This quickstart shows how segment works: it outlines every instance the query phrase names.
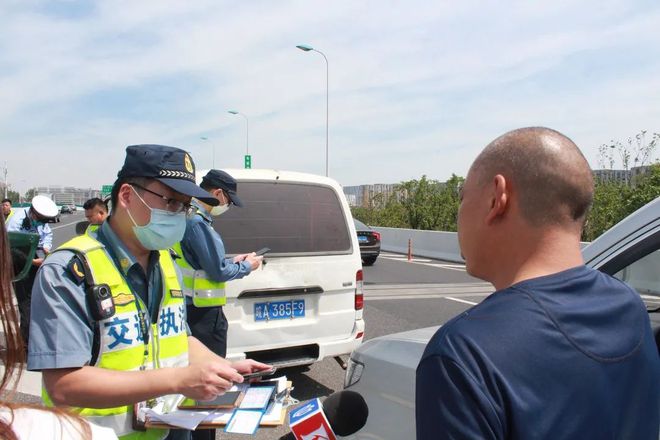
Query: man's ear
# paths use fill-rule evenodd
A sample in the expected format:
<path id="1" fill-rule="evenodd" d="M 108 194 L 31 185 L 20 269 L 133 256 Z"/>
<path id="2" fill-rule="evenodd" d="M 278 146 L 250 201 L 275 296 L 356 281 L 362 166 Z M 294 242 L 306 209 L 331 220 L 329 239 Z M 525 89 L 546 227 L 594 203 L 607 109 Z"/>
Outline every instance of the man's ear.
<path id="1" fill-rule="evenodd" d="M 126 183 L 122 184 L 118 192 L 118 198 L 117 196 L 118 204 L 124 208 L 126 208 L 129 202 L 132 195 L 132 190 L 130 184 Z"/>
<path id="2" fill-rule="evenodd" d="M 503 175 L 497 174 L 493 179 L 491 183 L 491 205 L 486 218 L 486 223 L 491 224 L 503 216 L 509 208 L 509 192 L 508 183 Z"/>

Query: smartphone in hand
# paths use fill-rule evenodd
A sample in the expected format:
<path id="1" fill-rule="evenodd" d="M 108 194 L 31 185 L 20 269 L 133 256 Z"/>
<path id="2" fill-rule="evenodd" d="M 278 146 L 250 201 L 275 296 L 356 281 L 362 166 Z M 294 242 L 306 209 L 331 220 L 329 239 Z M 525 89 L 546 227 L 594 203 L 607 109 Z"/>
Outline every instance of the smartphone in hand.
<path id="1" fill-rule="evenodd" d="M 270 248 L 266 247 L 263 248 L 255 252 L 256 256 L 261 256 L 269 252 L 270 250 Z"/>
<path id="2" fill-rule="evenodd" d="M 274 374 L 277 370 L 277 369 L 278 368 L 274 367 L 273 368 L 266 370 L 256 371 L 258 372 L 247 373 L 242 375 L 244 379 L 261 378 L 261 377 L 270 376 Z"/>

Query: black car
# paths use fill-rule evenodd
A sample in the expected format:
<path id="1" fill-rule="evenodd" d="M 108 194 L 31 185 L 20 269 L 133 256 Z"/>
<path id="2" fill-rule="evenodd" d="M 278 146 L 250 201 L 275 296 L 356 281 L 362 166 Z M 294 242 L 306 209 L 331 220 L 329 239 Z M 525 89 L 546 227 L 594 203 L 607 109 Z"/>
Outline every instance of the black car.
<path id="1" fill-rule="evenodd" d="M 373 265 L 379 255 L 380 251 L 381 234 L 358 220 L 354 219 L 363 265 L 368 266 Z"/>
<path id="2" fill-rule="evenodd" d="M 64 214 L 65 213 L 69 214 L 74 212 L 73 211 L 71 207 L 67 205 L 62 205 L 60 212 L 60 213 Z"/>

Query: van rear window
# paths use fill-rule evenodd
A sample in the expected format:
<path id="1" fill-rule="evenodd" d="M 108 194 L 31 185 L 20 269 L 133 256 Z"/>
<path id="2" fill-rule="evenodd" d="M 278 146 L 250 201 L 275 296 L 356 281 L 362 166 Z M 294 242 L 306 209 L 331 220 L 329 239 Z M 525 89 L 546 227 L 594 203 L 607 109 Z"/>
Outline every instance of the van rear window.
<path id="1" fill-rule="evenodd" d="M 221 236 L 228 254 L 247 253 L 265 247 L 271 248 L 271 253 L 346 253 L 351 251 L 351 242 L 347 222 L 339 199 L 335 191 L 329 187 L 316 185 L 291 183 L 268 182 L 238 182 L 238 194 L 244 206 L 240 207 L 233 206 L 224 214 L 214 221 L 214 226 Z"/>

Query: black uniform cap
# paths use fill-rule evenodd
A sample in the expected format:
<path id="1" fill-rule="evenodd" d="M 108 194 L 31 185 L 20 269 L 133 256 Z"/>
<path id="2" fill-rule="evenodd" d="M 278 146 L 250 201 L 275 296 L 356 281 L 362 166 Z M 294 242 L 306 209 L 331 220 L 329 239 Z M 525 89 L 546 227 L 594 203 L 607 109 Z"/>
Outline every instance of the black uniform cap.
<path id="1" fill-rule="evenodd" d="M 225 191 L 233 204 L 242 208 L 243 204 L 237 195 L 237 182 L 233 177 L 224 171 L 220 170 L 212 169 L 203 177 L 202 185 L 214 188 L 218 188 Z"/>
<path id="2" fill-rule="evenodd" d="M 126 157 L 123 167 L 118 173 L 118 178 L 137 177 L 153 178 L 179 193 L 196 198 L 212 206 L 219 205 L 218 200 L 195 184 L 195 167 L 191 156 L 185 151 L 178 148 L 160 145 L 134 145 L 126 147 Z"/>

